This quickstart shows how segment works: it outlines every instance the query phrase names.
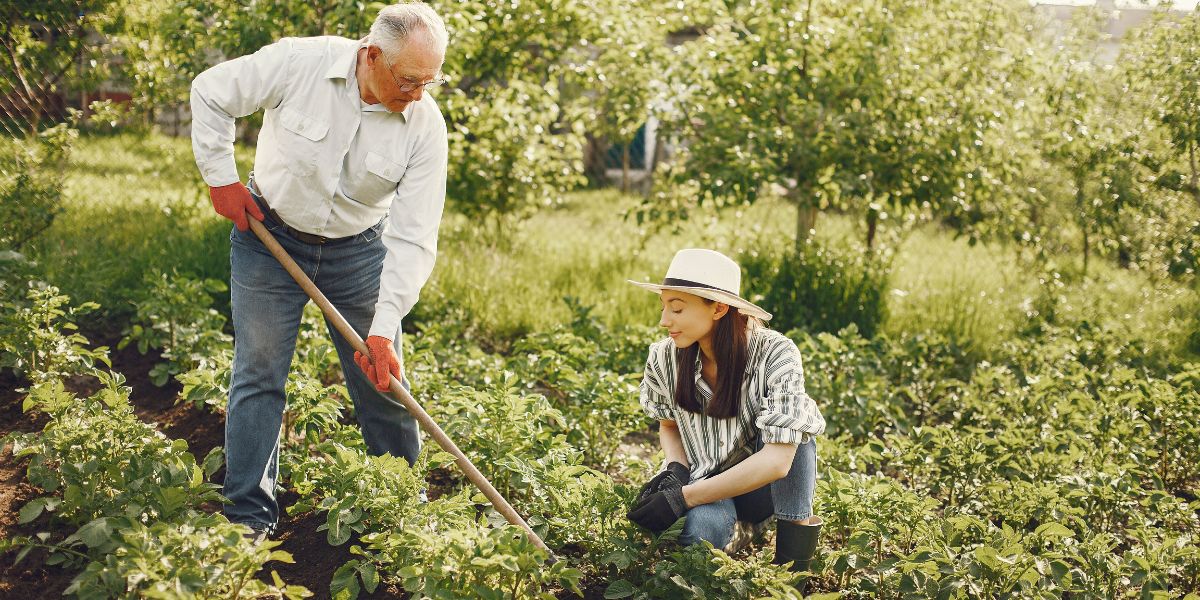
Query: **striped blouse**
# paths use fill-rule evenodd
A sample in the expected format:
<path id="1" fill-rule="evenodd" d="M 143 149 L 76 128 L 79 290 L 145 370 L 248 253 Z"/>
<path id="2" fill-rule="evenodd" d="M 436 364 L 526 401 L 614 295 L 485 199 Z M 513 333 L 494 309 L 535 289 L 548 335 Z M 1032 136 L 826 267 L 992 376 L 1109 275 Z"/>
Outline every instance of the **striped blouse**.
<path id="1" fill-rule="evenodd" d="M 825 421 L 815 402 L 805 391 L 801 355 L 795 343 L 784 335 L 763 326 L 751 325 L 747 364 L 738 415 L 724 420 L 686 411 L 675 404 L 674 395 L 677 373 L 677 362 L 674 342 L 669 337 L 651 345 L 640 390 L 640 404 L 651 418 L 676 422 L 691 469 L 692 480 L 699 480 L 720 472 L 740 462 L 755 452 L 756 437 L 761 433 L 763 443 L 807 444 L 814 436 L 824 433 Z M 706 407 L 713 393 L 701 375 L 701 366 L 698 354 L 695 370 L 697 400 L 702 407 Z"/>

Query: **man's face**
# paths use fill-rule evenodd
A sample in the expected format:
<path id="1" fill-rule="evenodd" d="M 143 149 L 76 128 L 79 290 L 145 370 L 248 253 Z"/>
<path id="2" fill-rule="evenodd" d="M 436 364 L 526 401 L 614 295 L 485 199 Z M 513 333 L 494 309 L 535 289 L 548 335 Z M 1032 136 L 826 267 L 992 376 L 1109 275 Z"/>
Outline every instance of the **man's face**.
<path id="1" fill-rule="evenodd" d="M 377 46 L 368 47 L 368 65 L 370 69 L 370 87 L 375 98 L 390 112 L 402 112 L 412 102 L 419 101 L 424 91 L 423 84 L 436 79 L 441 68 L 444 57 L 433 44 L 429 43 L 420 36 L 414 36 L 397 55 L 395 59 L 389 61 Z M 406 91 L 403 87 L 415 88 Z"/>

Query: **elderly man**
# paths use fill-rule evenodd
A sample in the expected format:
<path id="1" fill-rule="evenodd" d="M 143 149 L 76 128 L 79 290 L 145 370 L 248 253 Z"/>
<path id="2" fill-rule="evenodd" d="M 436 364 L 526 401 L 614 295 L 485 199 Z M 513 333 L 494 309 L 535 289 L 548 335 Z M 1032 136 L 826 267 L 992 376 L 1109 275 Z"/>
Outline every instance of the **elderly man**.
<path id="1" fill-rule="evenodd" d="M 329 326 L 366 445 L 373 455 L 389 453 L 415 462 L 420 446 L 418 426 L 404 408 L 383 394 L 392 374 L 402 379 L 400 327 L 432 271 L 445 193 L 447 162 L 447 128 L 434 99 L 422 92 L 437 84 L 449 37 L 441 18 L 425 4 L 386 6 L 377 17 L 366 41 L 335 37 L 285 38 L 250 55 L 219 64 L 196 77 L 191 90 L 193 150 L 216 212 L 235 222 L 231 232 L 231 291 L 235 354 L 226 419 L 226 516 L 266 536 L 275 529 L 280 511 L 275 496 L 285 385 L 307 296 L 248 228 L 247 214 L 265 225 L 367 343 L 370 356 L 356 355 L 346 340 Z M 265 110 L 253 170 L 243 186 L 234 162 L 235 119 Z"/>

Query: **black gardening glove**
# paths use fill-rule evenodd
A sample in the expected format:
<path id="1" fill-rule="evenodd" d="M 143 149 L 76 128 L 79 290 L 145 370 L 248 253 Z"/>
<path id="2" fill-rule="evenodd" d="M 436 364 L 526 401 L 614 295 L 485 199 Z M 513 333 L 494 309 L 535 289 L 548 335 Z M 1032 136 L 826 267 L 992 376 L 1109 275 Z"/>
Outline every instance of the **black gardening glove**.
<path id="1" fill-rule="evenodd" d="M 663 489 L 665 480 L 673 477 L 678 483 L 680 487 L 690 482 L 690 470 L 680 462 L 673 461 L 667 465 L 665 470 L 657 474 L 648 482 L 641 489 L 634 504 L 636 506 L 642 503 L 653 494 Z"/>
<path id="2" fill-rule="evenodd" d="M 661 491 L 654 492 L 643 500 L 639 501 L 627 515 L 631 521 L 647 529 L 656 533 L 666 530 L 687 513 L 687 507 L 683 495 L 681 484 L 672 473 L 671 476 L 663 478 Z"/>

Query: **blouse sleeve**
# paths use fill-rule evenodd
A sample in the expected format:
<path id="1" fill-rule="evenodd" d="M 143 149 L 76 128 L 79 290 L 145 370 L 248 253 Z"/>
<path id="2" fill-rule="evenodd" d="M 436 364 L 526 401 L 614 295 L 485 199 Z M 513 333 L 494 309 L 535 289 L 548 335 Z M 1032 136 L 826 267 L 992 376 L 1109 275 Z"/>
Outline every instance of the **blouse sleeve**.
<path id="1" fill-rule="evenodd" d="M 806 393 L 801 355 L 795 343 L 781 335 L 779 340 L 768 349 L 765 363 L 767 387 L 761 411 L 756 419 L 756 426 L 760 429 L 763 443 L 807 444 L 813 437 L 825 431 L 825 421 L 814 400 Z"/>
<path id="2" fill-rule="evenodd" d="M 668 378 L 657 347 L 653 345 L 650 350 L 640 388 L 640 403 L 644 411 L 650 418 L 658 420 L 675 420 L 674 408 L 668 386 L 663 384 Z"/>

